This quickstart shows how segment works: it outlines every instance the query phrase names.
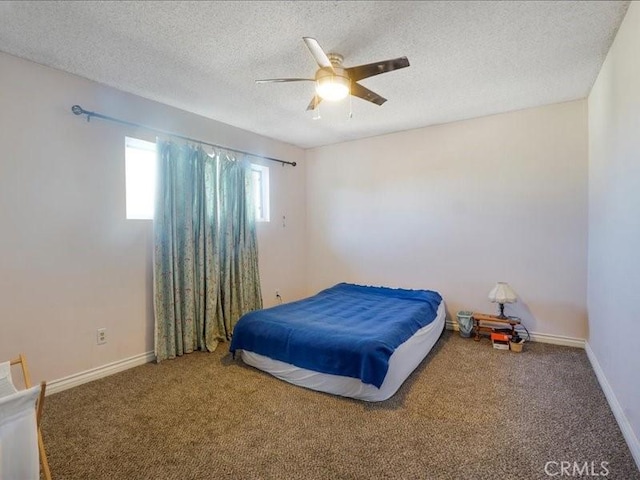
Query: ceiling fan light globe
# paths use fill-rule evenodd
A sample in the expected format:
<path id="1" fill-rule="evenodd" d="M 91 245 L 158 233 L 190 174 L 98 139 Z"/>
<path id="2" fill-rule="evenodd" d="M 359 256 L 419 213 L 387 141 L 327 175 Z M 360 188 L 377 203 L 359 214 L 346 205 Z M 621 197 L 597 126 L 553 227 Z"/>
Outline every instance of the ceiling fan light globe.
<path id="1" fill-rule="evenodd" d="M 338 101 L 343 99 L 349 95 L 350 91 L 350 83 L 348 78 L 337 75 L 332 75 L 330 76 L 324 76 L 316 80 L 316 92 L 323 100 L 330 101 Z"/>

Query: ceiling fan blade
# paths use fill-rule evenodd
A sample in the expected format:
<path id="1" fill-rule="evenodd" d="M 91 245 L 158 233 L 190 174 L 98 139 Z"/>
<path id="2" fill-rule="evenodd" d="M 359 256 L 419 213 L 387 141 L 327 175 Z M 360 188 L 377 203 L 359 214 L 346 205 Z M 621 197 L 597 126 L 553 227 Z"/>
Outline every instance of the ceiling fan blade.
<path id="1" fill-rule="evenodd" d="M 319 44 L 316 39 L 309 37 L 303 37 L 304 41 L 318 65 L 322 68 L 329 68 L 336 73 L 328 57 L 322 48 Z"/>
<path id="2" fill-rule="evenodd" d="M 378 105 L 381 105 L 387 101 L 385 98 L 366 88 L 358 83 L 352 82 L 351 87 L 351 95 L 358 97 Z"/>
<path id="3" fill-rule="evenodd" d="M 308 111 L 313 110 L 319 105 L 322 100 L 322 98 L 317 95 L 315 95 L 312 99 L 308 106 L 306 110 Z"/>
<path id="4" fill-rule="evenodd" d="M 407 57 L 399 57 L 399 58 L 363 65 L 347 68 L 345 69 L 352 81 L 358 81 L 373 76 L 410 66 Z"/>
<path id="5" fill-rule="evenodd" d="M 259 84 L 266 83 L 277 83 L 288 82 L 309 81 L 315 81 L 314 79 L 302 78 L 280 78 L 276 79 L 265 79 L 255 80 L 255 83 Z"/>

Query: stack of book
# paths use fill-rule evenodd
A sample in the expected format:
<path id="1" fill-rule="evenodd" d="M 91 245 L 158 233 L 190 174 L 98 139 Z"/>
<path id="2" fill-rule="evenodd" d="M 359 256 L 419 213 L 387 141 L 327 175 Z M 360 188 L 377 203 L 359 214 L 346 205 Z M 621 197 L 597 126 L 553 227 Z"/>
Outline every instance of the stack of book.
<path id="1" fill-rule="evenodd" d="M 496 349 L 509 350 L 509 344 L 511 336 L 509 334 L 497 332 L 491 333 L 491 338 L 493 346 Z"/>

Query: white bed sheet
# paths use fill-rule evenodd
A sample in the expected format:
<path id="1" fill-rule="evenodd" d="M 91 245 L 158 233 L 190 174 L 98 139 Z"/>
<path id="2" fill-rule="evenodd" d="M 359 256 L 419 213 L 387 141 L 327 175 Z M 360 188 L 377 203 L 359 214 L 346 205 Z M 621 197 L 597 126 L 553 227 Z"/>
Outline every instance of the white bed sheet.
<path id="1" fill-rule="evenodd" d="M 302 368 L 249 351 L 241 350 L 241 357 L 244 362 L 290 383 L 315 390 L 372 402 L 382 401 L 391 397 L 426 356 L 439 338 L 445 326 L 445 304 L 443 299 L 438 308 L 436 318 L 429 324 L 419 330 L 411 337 L 399 346 L 390 357 L 388 371 L 380 388 L 367 384 L 356 378 L 317 372 Z"/>

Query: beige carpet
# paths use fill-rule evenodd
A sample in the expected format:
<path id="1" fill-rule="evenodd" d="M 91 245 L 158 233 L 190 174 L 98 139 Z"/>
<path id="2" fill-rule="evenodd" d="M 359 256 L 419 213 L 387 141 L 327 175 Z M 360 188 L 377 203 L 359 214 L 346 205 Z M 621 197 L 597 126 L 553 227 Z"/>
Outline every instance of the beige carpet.
<path id="1" fill-rule="evenodd" d="M 448 331 L 394 397 L 383 403 L 371 404 L 297 388 L 230 358 L 225 344 L 212 354 L 196 353 L 159 364 L 149 364 L 50 396 L 45 407 L 43 431 L 54 479 L 317 479 L 545 479 L 545 462 L 593 462 L 595 473 L 602 473 L 600 462 L 607 462 L 608 478 L 626 480 L 640 479 L 637 469 L 583 350 L 540 344 L 527 344 L 522 354 L 494 350 L 485 338 L 480 344 Z M 559 472 L 559 464 L 548 464 L 548 473 Z"/>

